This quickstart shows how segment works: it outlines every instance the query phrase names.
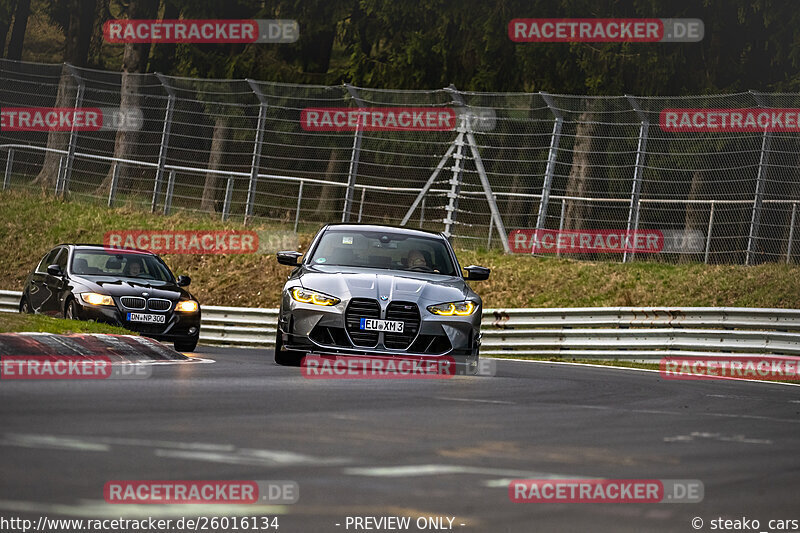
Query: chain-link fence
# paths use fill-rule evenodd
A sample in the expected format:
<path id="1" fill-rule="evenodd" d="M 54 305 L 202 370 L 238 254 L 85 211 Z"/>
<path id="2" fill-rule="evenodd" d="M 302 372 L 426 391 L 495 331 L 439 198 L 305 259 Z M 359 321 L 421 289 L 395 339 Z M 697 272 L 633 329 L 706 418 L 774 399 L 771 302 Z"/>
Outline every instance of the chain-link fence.
<path id="1" fill-rule="evenodd" d="M 576 258 L 754 264 L 766 261 L 795 261 L 799 252 L 794 233 L 800 190 L 800 143 L 790 128 L 758 128 L 746 131 L 672 131 L 663 124 L 665 109 L 798 109 L 800 94 L 746 93 L 681 97 L 593 97 L 536 93 L 472 93 L 450 88 L 427 91 L 406 91 L 334 86 L 293 85 L 249 80 L 212 80 L 112 72 L 0 60 L 0 105 L 3 109 L 41 107 L 102 109 L 103 127 L 58 131 L 21 131 L 5 122 L 0 137 L 0 157 L 5 158 L 4 188 L 46 188 L 58 194 L 85 195 L 111 205 L 137 204 L 160 214 L 182 209 L 212 212 L 224 219 L 273 221 L 290 229 L 310 231 L 329 221 L 401 224 L 446 232 L 461 246 L 514 249 L 507 236 L 517 230 L 656 230 L 686 238 L 673 240 L 659 254 L 586 252 Z M 329 128 L 327 132 L 303 126 L 303 111 L 312 108 L 453 110 L 455 127 L 444 129 Z M 122 128 L 111 117 L 128 121 Z"/>

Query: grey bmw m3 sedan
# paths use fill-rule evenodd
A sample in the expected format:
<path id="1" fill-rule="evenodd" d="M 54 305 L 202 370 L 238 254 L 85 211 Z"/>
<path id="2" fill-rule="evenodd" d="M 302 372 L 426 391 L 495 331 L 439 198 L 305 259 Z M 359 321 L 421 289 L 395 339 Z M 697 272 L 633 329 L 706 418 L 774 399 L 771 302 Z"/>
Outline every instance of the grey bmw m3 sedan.
<path id="1" fill-rule="evenodd" d="M 407 356 L 430 358 L 452 357 L 468 371 L 476 369 L 479 355 L 482 300 L 466 282 L 488 279 L 490 270 L 484 267 L 468 266 L 464 275 L 450 243 L 443 234 L 388 226 L 352 224 L 331 224 L 322 228 L 313 239 L 306 254 L 290 251 L 278 252 L 278 263 L 295 267 L 283 288 L 277 330 L 275 361 L 282 365 L 297 365 L 307 353 L 344 355 Z"/>

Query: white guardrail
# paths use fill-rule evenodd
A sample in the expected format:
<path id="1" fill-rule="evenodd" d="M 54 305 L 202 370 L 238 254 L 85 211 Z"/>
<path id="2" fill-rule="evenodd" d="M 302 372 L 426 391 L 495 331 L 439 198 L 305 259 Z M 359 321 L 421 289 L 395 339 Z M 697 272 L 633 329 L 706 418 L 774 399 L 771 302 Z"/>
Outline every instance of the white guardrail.
<path id="1" fill-rule="evenodd" d="M 715 353 L 741 357 L 769 354 L 800 356 L 800 310 L 786 309 L 718 307 L 661 308 L 654 307 L 589 307 L 583 308 L 507 309 L 484 309 L 482 323 L 482 355 L 523 355 L 549 357 L 604 359 L 657 359 L 666 355 L 697 355 Z M 259 347 L 273 347 L 275 339 L 278 309 L 203 306 L 200 341 L 204 344 Z M 20 291 L 0 291 L 0 311 L 18 312 Z"/>

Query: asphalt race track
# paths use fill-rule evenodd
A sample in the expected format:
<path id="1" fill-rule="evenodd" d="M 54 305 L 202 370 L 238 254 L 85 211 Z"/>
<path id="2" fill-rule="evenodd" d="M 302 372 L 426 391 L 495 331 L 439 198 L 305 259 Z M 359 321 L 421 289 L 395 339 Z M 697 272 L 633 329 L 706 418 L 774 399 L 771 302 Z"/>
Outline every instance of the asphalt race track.
<path id="1" fill-rule="evenodd" d="M 413 516 L 411 530 L 417 517 L 454 517 L 453 530 L 468 532 L 590 532 L 695 531 L 689 521 L 700 516 L 705 532 L 716 518 L 759 520 L 764 532 L 770 519 L 800 519 L 800 387 L 752 382 L 663 380 L 658 373 L 545 363 L 498 361 L 497 375 L 430 380 L 308 380 L 297 369 L 274 366 L 271 351 L 200 347 L 196 355 L 216 362 L 155 366 L 151 378 L 134 380 L 66 381 L 0 381 L 0 517 L 132 518 L 198 516 L 278 516 L 280 533 L 366 531 L 345 526 L 347 516 Z M 300 498 L 296 504 L 275 506 L 107 505 L 102 489 L 108 480 L 292 480 L 299 484 Z M 509 480 L 548 477 L 638 479 L 699 479 L 706 489 L 702 504 L 511 503 L 508 493 Z"/>

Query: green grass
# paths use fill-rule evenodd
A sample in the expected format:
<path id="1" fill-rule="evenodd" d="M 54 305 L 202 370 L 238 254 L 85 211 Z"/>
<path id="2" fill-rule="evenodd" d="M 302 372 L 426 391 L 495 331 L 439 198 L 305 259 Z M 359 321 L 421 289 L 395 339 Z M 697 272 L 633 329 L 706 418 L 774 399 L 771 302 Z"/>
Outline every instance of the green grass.
<path id="1" fill-rule="evenodd" d="M 137 335 L 123 328 L 95 322 L 59 319 L 43 315 L 35 315 L 0 312 L 0 333 L 21 332 L 35 332 L 59 334 L 82 333 L 98 333 L 124 335 Z"/>
<path id="2" fill-rule="evenodd" d="M 461 265 L 477 264 L 491 267 L 492 274 L 489 280 L 470 284 L 483 297 L 485 307 L 680 306 L 724 306 L 800 308 L 800 266 L 780 264 L 766 264 L 750 267 L 732 265 L 596 262 L 581 262 L 567 259 L 506 255 L 499 250 L 456 249 Z M 0 268 L 0 289 L 21 290 L 28 272 L 54 244 L 68 242 L 102 243 L 104 232 L 111 230 L 151 229 L 155 230 L 228 229 L 286 232 L 290 225 L 259 222 L 246 227 L 239 222 L 220 222 L 218 214 L 180 212 L 168 216 L 154 215 L 130 203 L 113 209 L 88 201 L 62 201 L 40 193 L 21 191 L 0 192 L 0 242 L 3 252 Z M 276 308 L 279 302 L 279 291 L 291 269 L 277 264 L 274 255 L 252 255 L 165 255 L 164 259 L 176 275 L 189 274 L 193 280 L 190 288 L 201 304 Z M 313 231 L 299 235 L 301 251 L 309 244 Z"/>

